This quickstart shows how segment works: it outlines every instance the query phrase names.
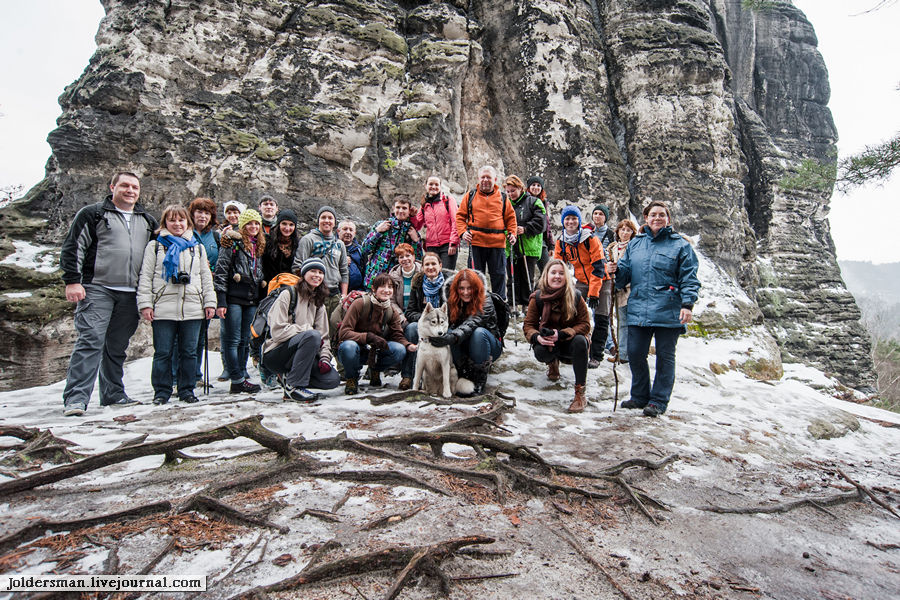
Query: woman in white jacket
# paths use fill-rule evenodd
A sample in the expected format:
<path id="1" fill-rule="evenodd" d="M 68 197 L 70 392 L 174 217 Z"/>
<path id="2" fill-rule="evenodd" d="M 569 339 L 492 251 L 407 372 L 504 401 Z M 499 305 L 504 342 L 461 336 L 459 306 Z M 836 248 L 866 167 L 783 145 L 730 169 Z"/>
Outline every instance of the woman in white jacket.
<path id="1" fill-rule="evenodd" d="M 169 205 L 164 209 L 156 239 L 148 243 L 144 253 L 137 294 L 138 308 L 143 318 L 152 323 L 154 354 L 151 373 L 151 382 L 154 392 L 154 404 L 166 404 L 173 392 L 172 355 L 176 337 L 178 344 L 178 370 L 177 383 L 179 400 L 192 404 L 198 400 L 194 393 L 196 378 L 197 344 L 202 321 L 214 317 L 217 299 L 205 248 L 193 236 L 191 217 L 185 208 L 177 205 Z"/>

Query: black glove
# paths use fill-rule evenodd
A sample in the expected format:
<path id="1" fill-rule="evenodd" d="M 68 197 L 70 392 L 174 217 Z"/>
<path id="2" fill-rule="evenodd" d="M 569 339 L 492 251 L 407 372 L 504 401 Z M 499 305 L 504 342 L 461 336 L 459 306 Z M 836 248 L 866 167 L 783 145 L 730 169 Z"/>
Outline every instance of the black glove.
<path id="1" fill-rule="evenodd" d="M 541 336 L 545 338 L 549 338 L 553 336 L 554 334 L 554 330 L 546 327 L 542 327 L 539 332 Z"/>
<path id="2" fill-rule="evenodd" d="M 444 347 L 449 345 L 456 344 L 458 340 L 458 336 L 452 332 L 448 332 L 440 336 L 431 336 L 429 340 L 432 345 L 436 347 Z"/>
<path id="3" fill-rule="evenodd" d="M 370 332 L 366 333 L 366 343 L 370 345 L 374 348 L 381 351 L 386 351 L 388 348 L 388 344 L 386 340 L 382 337 Z"/>
<path id="4" fill-rule="evenodd" d="M 591 310 L 595 311 L 599 309 L 600 307 L 600 301 L 599 297 L 591 297 L 589 298 L 588 299 L 588 305 Z"/>
<path id="5" fill-rule="evenodd" d="M 557 343 L 562 343 L 568 340 L 570 336 L 563 330 L 561 329 L 559 330 L 558 331 L 558 338 Z"/>

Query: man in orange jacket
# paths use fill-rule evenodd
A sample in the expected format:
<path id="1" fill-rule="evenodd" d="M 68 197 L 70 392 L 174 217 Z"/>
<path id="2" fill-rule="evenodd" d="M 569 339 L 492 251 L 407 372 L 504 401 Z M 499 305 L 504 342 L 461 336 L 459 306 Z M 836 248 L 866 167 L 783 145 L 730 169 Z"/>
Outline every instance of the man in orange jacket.
<path id="1" fill-rule="evenodd" d="M 470 243 L 470 256 L 474 268 L 490 275 L 491 290 L 506 300 L 506 243 L 515 244 L 517 226 L 515 210 L 506 196 L 497 185 L 497 173 L 493 166 L 484 166 L 478 171 L 478 187 L 464 196 L 456 213 L 456 224 L 460 239 Z"/>

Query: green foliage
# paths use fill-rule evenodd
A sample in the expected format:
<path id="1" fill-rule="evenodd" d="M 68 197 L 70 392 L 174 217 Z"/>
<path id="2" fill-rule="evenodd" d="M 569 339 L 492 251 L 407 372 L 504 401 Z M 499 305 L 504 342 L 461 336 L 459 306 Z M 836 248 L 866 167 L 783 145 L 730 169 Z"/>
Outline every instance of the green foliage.
<path id="1" fill-rule="evenodd" d="M 786 4 L 786 2 L 774 0 L 742 0 L 742 6 L 748 10 L 765 11 L 770 10 L 779 4 Z"/>
<path id="2" fill-rule="evenodd" d="M 873 400 L 873 405 L 882 408 L 896 412 L 900 412 L 900 341 L 894 340 L 876 340 L 874 345 L 872 354 L 877 374 L 877 385 L 879 393 L 879 397 Z"/>
<path id="3" fill-rule="evenodd" d="M 839 189 L 843 191 L 871 182 L 879 183 L 885 181 L 900 163 L 900 132 L 891 139 L 876 146 L 867 146 L 863 152 L 840 161 L 837 184 Z"/>
<path id="4" fill-rule="evenodd" d="M 830 192 L 834 187 L 837 176 L 837 165 L 830 161 L 819 161 L 812 159 L 804 159 L 796 172 L 786 175 L 778 182 L 781 187 L 788 190 L 810 190 L 824 192 Z"/>
<path id="5" fill-rule="evenodd" d="M 386 171 L 391 171 L 399 165 L 399 160 L 393 158 L 392 151 L 388 148 L 384 149 L 385 158 L 383 162 L 383 166 Z"/>

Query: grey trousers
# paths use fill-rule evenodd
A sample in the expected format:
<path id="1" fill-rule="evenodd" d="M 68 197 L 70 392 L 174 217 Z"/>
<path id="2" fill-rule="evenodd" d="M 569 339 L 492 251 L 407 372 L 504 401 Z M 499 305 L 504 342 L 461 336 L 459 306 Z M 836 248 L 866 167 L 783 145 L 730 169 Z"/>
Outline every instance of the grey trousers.
<path id="1" fill-rule="evenodd" d="M 321 334 L 316 330 L 309 330 L 295 335 L 291 339 L 268 351 L 263 355 L 262 362 L 266 368 L 275 373 L 285 375 L 285 381 L 292 387 L 307 387 L 317 389 L 332 389 L 338 386 L 340 382 L 340 376 L 334 368 L 324 374 L 319 372 L 317 355 L 322 341 Z"/>
<path id="2" fill-rule="evenodd" d="M 124 365 L 128 344 L 138 325 L 139 317 L 136 301 L 136 293 L 109 290 L 101 286 L 88 284 L 84 286 L 86 295 L 77 305 L 74 318 L 74 323 L 78 336 L 70 359 L 63 399 L 66 406 L 74 402 L 80 402 L 87 406 L 99 371 L 99 392 L 101 405 L 109 404 L 125 397 L 123 381 Z"/>

